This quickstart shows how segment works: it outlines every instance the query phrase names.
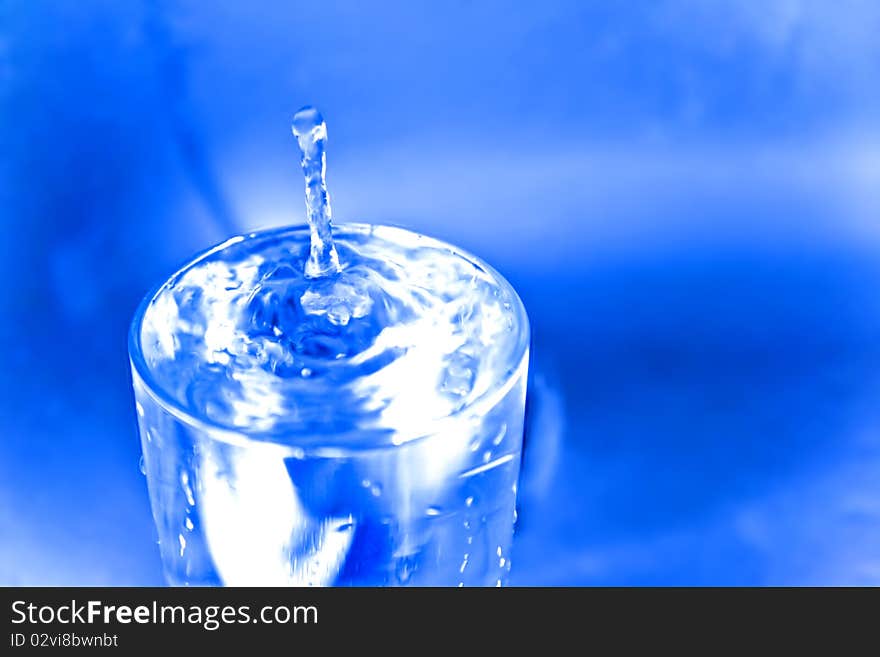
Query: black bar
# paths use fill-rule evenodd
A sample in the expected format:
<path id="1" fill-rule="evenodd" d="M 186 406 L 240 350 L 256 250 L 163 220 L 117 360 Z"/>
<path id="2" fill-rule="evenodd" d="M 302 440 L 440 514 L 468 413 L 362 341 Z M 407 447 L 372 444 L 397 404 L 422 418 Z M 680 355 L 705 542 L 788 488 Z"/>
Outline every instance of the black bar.
<path id="1" fill-rule="evenodd" d="M 875 627 L 880 601 L 880 593 L 866 589 L 579 589 L 572 588 L 486 589 L 289 589 L 89 588 L 1 588 L 3 628 L 0 653 L 12 655 L 31 650 L 64 649 L 113 650 L 127 655 L 136 650 L 183 650 L 187 648 L 250 650 L 272 647 L 287 648 L 285 654 L 299 654 L 306 646 L 335 654 L 345 646 L 406 645 L 416 654 L 441 645 L 466 649 L 478 643 L 497 648 L 529 638 L 551 645 L 590 646 L 600 639 L 620 648 L 649 641 L 674 646 L 708 633 L 710 646 L 743 643 L 746 636 L 771 635 L 801 639 L 815 636 L 836 624 L 847 637 Z"/>

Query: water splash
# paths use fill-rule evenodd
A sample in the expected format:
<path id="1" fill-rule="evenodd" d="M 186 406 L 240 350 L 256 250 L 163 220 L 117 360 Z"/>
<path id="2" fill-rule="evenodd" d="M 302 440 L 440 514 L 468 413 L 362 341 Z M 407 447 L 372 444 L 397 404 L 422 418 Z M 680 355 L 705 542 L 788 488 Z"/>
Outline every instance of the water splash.
<path id="1" fill-rule="evenodd" d="M 306 184 L 306 194 L 307 216 L 310 229 L 310 255 L 305 267 L 305 275 L 310 278 L 316 278 L 339 272 L 340 266 L 338 255 L 332 238 L 330 201 L 326 183 L 326 165 L 325 144 L 327 136 L 326 125 L 322 116 L 315 107 L 305 106 L 293 116 L 292 131 L 297 140 L 302 156 L 301 162 Z"/>
<path id="2" fill-rule="evenodd" d="M 447 244 L 397 228 L 342 223 L 332 229 L 325 177 L 326 126 L 318 111 L 306 107 L 294 116 L 293 131 L 301 148 L 309 224 L 231 239 L 182 270 L 154 296 L 144 314 L 138 340 L 154 383 L 188 414 L 207 421 L 191 425 L 168 419 L 166 408 L 140 393 L 145 389 L 136 376 L 141 425 L 175 432 L 171 450 L 144 430 L 143 446 L 149 459 L 180 478 L 149 476 L 170 580 L 177 584 L 277 585 L 486 584 L 506 578 L 508 558 L 491 556 L 497 544 L 509 549 L 515 500 L 509 493 L 517 478 L 527 356 L 527 323 L 514 291 L 490 269 Z"/>

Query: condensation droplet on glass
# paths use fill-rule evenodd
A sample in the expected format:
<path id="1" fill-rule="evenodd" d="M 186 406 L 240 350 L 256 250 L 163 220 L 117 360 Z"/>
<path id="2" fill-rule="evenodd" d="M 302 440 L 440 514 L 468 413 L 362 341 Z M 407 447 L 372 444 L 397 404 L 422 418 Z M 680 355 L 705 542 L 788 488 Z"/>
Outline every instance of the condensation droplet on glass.
<path id="1" fill-rule="evenodd" d="M 426 516 L 439 516 L 442 512 L 442 508 L 435 506 L 429 506 L 426 510 Z"/>
<path id="2" fill-rule="evenodd" d="M 488 450 L 484 453 L 483 458 L 483 462 L 485 463 L 489 463 L 491 459 L 492 454 L 491 450 Z"/>
<path id="3" fill-rule="evenodd" d="M 138 402 L 136 400 L 136 409 L 137 413 L 140 417 L 144 417 L 144 409 L 142 405 Z"/>
<path id="4" fill-rule="evenodd" d="M 143 455 L 139 458 L 139 469 L 141 473 L 141 474 L 146 475 L 146 468 L 145 459 Z"/>
<path id="5" fill-rule="evenodd" d="M 183 534 L 178 534 L 179 544 L 180 545 L 179 552 L 179 556 L 183 558 L 186 547 L 186 540 Z"/>
<path id="6" fill-rule="evenodd" d="M 187 517 L 184 522 L 185 526 L 187 530 L 192 531 L 194 527 L 192 520 L 188 517 Z"/>
<path id="7" fill-rule="evenodd" d="M 377 497 L 381 496 L 382 492 L 382 488 L 381 484 L 376 483 L 371 486 L 370 489 L 371 494 L 375 497 Z"/>
<path id="8" fill-rule="evenodd" d="M 473 496 L 469 496 L 465 499 L 465 503 L 466 507 L 470 507 L 472 506 L 474 501 L 474 497 Z"/>

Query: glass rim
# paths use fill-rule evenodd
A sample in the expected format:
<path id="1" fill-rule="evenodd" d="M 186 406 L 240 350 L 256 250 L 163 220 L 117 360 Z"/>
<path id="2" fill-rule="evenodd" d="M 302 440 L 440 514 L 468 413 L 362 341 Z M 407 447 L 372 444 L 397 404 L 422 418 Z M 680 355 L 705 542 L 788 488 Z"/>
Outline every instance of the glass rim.
<path id="1" fill-rule="evenodd" d="M 239 445 L 265 444 L 291 449 L 304 448 L 321 450 L 331 444 L 331 449 L 338 448 L 348 452 L 402 447 L 430 437 L 440 432 L 444 424 L 466 415 L 475 416 L 482 415 L 503 399 L 527 368 L 531 337 L 530 324 L 524 304 L 513 286 L 497 270 L 480 258 L 465 250 L 448 243 L 399 226 L 353 222 L 334 223 L 334 230 L 341 233 L 374 234 L 378 232 L 418 239 L 421 244 L 449 250 L 469 263 L 485 270 L 496 283 L 511 295 L 516 317 L 518 334 L 513 350 L 512 365 L 506 377 L 459 409 L 447 415 L 425 421 L 426 430 L 393 442 L 365 445 L 355 440 L 344 440 L 349 436 L 354 436 L 367 430 L 351 430 L 326 434 L 334 440 L 314 441 L 304 445 L 290 439 L 303 434 L 294 429 L 275 435 L 271 429 L 255 431 L 218 422 L 204 415 L 194 414 L 157 383 L 144 356 L 141 343 L 141 329 L 147 309 L 162 291 L 173 286 L 182 274 L 214 254 L 241 242 L 290 233 L 308 232 L 308 224 L 294 224 L 242 233 L 226 239 L 193 255 L 160 283 L 151 287 L 139 303 L 130 324 L 128 335 L 128 350 L 131 367 L 152 399 L 167 412 L 186 424 L 210 432 L 212 438 Z"/>

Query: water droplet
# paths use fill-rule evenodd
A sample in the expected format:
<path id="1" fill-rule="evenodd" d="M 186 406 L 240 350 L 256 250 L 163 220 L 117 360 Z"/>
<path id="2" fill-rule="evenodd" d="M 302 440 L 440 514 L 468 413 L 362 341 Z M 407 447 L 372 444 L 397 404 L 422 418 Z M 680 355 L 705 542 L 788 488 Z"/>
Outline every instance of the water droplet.
<path id="1" fill-rule="evenodd" d="M 467 507 L 471 507 L 474 501 L 474 496 L 470 496 L 465 499 L 465 503 Z"/>
<path id="2" fill-rule="evenodd" d="M 374 484 L 370 487 L 370 491 L 371 493 L 374 497 L 378 497 L 381 496 L 382 492 L 382 487 L 381 485 L 377 483 L 378 484 Z"/>
<path id="3" fill-rule="evenodd" d="M 302 107 L 293 117 L 292 131 L 297 140 L 301 153 L 301 162 L 306 184 L 306 194 L 307 216 L 310 229 L 310 255 L 305 268 L 306 277 L 314 278 L 341 271 L 337 252 L 332 238 L 330 201 L 325 178 L 326 161 L 325 144 L 327 137 L 326 123 L 320 113 L 314 107 Z"/>
<path id="4" fill-rule="evenodd" d="M 146 475 L 146 468 L 145 459 L 143 455 L 139 458 L 139 469 L 141 473 L 141 474 Z"/>
<path id="5" fill-rule="evenodd" d="M 309 378 L 312 374 L 312 370 L 306 367 L 301 369 L 301 376 L 304 378 Z"/>
<path id="6" fill-rule="evenodd" d="M 502 587 L 502 583 L 501 579 L 498 579 L 495 586 L 499 588 Z"/>
<path id="7" fill-rule="evenodd" d="M 179 552 L 179 556 L 183 558 L 186 547 L 186 540 L 183 534 L 178 534 L 179 544 L 180 545 Z"/>
<path id="8" fill-rule="evenodd" d="M 426 510 L 426 515 L 434 517 L 439 516 L 442 512 L 442 508 L 434 506 L 429 506 Z"/>
<path id="9" fill-rule="evenodd" d="M 187 530 L 192 531 L 194 527 L 192 520 L 188 517 L 187 516 L 184 523 Z"/>
<path id="10" fill-rule="evenodd" d="M 191 507 L 195 505 L 194 495 L 189 483 L 189 476 L 186 471 L 182 471 L 180 475 L 180 481 L 188 503 Z"/>
<path id="11" fill-rule="evenodd" d="M 485 463 L 489 463 L 490 459 L 491 461 L 492 454 L 491 450 L 488 450 L 484 453 L 483 458 L 483 462 Z"/>
<path id="12" fill-rule="evenodd" d="M 493 439 L 492 442 L 493 445 L 496 446 L 500 445 L 504 438 L 507 432 L 507 423 L 502 423 L 499 431 Z"/>
<path id="13" fill-rule="evenodd" d="M 503 568 L 504 567 L 506 562 L 505 557 L 504 559 L 503 557 L 499 559 L 499 566 Z"/>
<path id="14" fill-rule="evenodd" d="M 415 569 L 415 564 L 412 557 L 407 556 L 399 559 L 398 560 L 395 572 L 396 578 L 400 584 L 406 584 L 410 581 Z"/>
<path id="15" fill-rule="evenodd" d="M 460 567 L 460 573 L 462 573 L 463 574 L 468 564 L 469 558 L 469 554 L 465 552 L 462 563 Z"/>
<path id="16" fill-rule="evenodd" d="M 482 442 L 480 438 L 478 438 L 473 441 L 469 444 L 470 451 L 475 452 L 480 448 Z"/>
<path id="17" fill-rule="evenodd" d="M 451 356 L 444 376 L 440 386 L 440 390 L 455 397 L 463 397 L 470 393 L 473 388 L 476 377 L 473 357 L 463 353 L 457 352 Z"/>
<path id="18" fill-rule="evenodd" d="M 137 413 L 140 417 L 144 417 L 144 409 L 142 405 L 138 402 L 136 400 L 136 409 Z"/>
<path id="19" fill-rule="evenodd" d="M 502 555 L 502 547 L 499 545 L 497 548 L 496 553 L 498 557 L 501 557 Z"/>

